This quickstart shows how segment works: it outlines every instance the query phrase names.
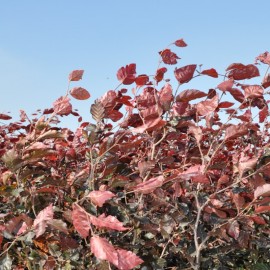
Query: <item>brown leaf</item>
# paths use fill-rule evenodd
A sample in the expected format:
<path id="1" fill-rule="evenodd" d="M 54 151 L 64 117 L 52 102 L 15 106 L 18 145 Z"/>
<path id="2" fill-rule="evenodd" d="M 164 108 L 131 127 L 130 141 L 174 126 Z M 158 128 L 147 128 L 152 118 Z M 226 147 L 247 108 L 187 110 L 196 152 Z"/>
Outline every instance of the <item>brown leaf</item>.
<path id="1" fill-rule="evenodd" d="M 105 110 L 101 102 L 97 101 L 95 103 L 91 105 L 91 107 L 90 111 L 93 118 L 95 120 L 98 122 L 102 122 L 101 121 L 105 116 Z"/>

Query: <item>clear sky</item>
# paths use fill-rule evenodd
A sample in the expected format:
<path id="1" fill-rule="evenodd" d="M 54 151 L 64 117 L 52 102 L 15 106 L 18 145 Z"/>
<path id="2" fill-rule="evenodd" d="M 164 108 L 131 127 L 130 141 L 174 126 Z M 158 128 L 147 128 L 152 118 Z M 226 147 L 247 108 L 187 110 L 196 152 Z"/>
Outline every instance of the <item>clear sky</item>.
<path id="1" fill-rule="evenodd" d="M 97 1 L 87 0 L 48 0 L 44 1 L 28 0 L 10 0 L 1 2 L 0 11 L 0 72 L 1 76 L 0 101 L 0 113 L 12 112 L 13 117 L 17 120 L 19 110 L 24 108 L 29 114 L 36 110 L 50 107 L 55 100 L 66 92 L 68 74 L 75 69 L 84 69 L 85 73 L 82 81 L 73 84 L 87 89 L 92 95 L 91 99 L 84 101 L 78 101 L 72 100 L 73 107 L 78 108 L 85 121 L 90 121 L 89 108 L 93 101 L 107 91 L 117 86 L 116 72 L 121 66 L 131 63 L 137 63 L 137 73 L 154 74 L 157 66 L 159 57 L 158 52 L 165 48 L 168 44 L 180 38 L 184 39 L 189 46 L 185 48 L 170 48 L 182 58 L 176 66 L 180 67 L 189 64 L 203 64 L 205 68 L 216 68 L 219 73 L 223 73 L 224 69 L 233 62 L 241 62 L 245 64 L 253 63 L 256 56 L 270 48 L 269 16 L 270 0 L 245 1 L 235 0 L 218 1 L 172 0 L 137 0 L 133 1 L 123 0 L 101 0 Z M 206 91 L 211 87 L 215 87 L 222 79 L 217 80 L 207 77 L 207 81 L 201 79 L 188 87 Z M 68 121 L 71 128 L 77 126 L 77 120 L 71 117 Z"/>

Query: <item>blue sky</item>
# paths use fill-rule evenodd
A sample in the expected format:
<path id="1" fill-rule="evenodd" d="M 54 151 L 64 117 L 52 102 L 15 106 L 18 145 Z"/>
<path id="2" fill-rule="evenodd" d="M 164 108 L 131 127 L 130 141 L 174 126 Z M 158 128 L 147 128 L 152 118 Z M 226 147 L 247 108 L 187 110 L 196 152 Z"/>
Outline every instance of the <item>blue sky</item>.
<path id="1" fill-rule="evenodd" d="M 90 121 L 89 108 L 93 101 L 107 91 L 115 88 L 118 84 L 116 73 L 121 66 L 131 63 L 137 63 L 137 73 L 154 74 L 159 60 L 158 52 L 177 39 L 182 38 L 189 44 L 187 48 L 170 48 L 181 57 L 177 67 L 189 64 L 202 64 L 206 68 L 216 68 L 219 73 L 223 73 L 224 69 L 233 62 L 252 63 L 257 55 L 270 49 L 269 20 L 270 0 L 254 1 L 238 1 L 234 0 L 220 1 L 143 0 L 131 1 L 117 0 L 111 1 L 71 0 L 48 0 L 44 1 L 24 0 L 12 0 L 1 3 L 0 12 L 0 48 L 1 100 L 0 113 L 12 112 L 14 119 L 18 118 L 19 109 L 25 109 L 29 114 L 38 109 L 49 108 L 55 100 L 66 92 L 68 74 L 75 69 L 84 69 L 85 73 L 82 81 L 72 85 L 87 88 L 93 97 L 86 101 L 78 101 L 72 100 L 73 107 L 78 108 L 85 121 Z M 202 78 L 186 87 L 205 91 L 221 82 L 222 78 L 218 79 Z M 78 125 L 76 119 L 71 117 L 66 123 L 72 128 Z"/>

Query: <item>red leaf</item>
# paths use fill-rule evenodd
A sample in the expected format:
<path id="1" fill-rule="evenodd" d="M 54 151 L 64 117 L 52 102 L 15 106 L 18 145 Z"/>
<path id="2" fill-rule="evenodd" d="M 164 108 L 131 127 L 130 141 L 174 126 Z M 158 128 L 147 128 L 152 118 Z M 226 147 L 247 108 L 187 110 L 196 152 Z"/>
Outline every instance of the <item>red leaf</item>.
<path id="1" fill-rule="evenodd" d="M 270 184 L 265 184 L 261 186 L 259 186 L 257 187 L 254 192 L 254 197 L 257 198 L 261 196 L 269 196 L 270 194 Z"/>
<path id="2" fill-rule="evenodd" d="M 243 94 L 239 89 L 235 88 L 230 88 L 232 89 L 228 90 L 230 93 L 234 98 L 236 100 L 241 103 L 245 100 L 245 98 Z"/>
<path id="3" fill-rule="evenodd" d="M 257 224 L 263 225 L 267 224 L 265 220 L 263 220 L 265 219 L 259 216 L 253 215 L 255 216 L 251 216 L 252 220 Z"/>
<path id="4" fill-rule="evenodd" d="M 50 148 L 49 146 L 44 144 L 45 143 L 39 142 L 34 142 L 34 143 L 25 149 L 26 151 L 39 150 L 43 150 L 50 149 Z"/>
<path id="5" fill-rule="evenodd" d="M 166 121 L 165 121 L 160 118 L 155 118 L 157 119 L 150 119 L 144 123 L 144 124 L 133 129 L 132 130 L 133 132 L 138 133 L 142 133 L 146 131 L 150 131 L 154 129 L 159 129 L 163 127 L 166 123 Z"/>
<path id="6" fill-rule="evenodd" d="M 104 228 L 112 230 L 123 231 L 130 229 L 128 228 L 123 226 L 123 223 L 119 221 L 116 217 L 109 215 L 110 216 L 105 216 L 105 214 L 103 214 L 97 217 L 90 215 L 90 222 L 94 225 L 100 228 Z"/>
<path id="7" fill-rule="evenodd" d="M 270 65 L 270 53 L 267 51 L 259 55 L 256 59 L 257 62 L 258 60 L 263 63 L 269 65 Z"/>
<path id="8" fill-rule="evenodd" d="M 185 83 L 189 82 L 193 77 L 193 75 L 196 69 L 197 65 L 189 65 L 182 67 L 178 69 L 175 69 L 174 73 L 176 78 L 178 82 L 182 84 Z"/>
<path id="9" fill-rule="evenodd" d="M 259 116 L 259 122 L 262 123 L 263 123 L 269 114 L 268 110 L 268 106 L 265 106 L 261 111 L 260 109 Z"/>
<path id="10" fill-rule="evenodd" d="M 136 77 L 136 64 L 132 63 L 133 64 L 126 65 L 126 67 L 122 67 L 118 70 L 117 75 L 118 80 L 125 85 L 127 85 L 131 84 L 135 81 Z"/>
<path id="11" fill-rule="evenodd" d="M 177 59 L 181 59 L 178 56 L 169 49 L 166 49 L 158 53 L 161 55 L 161 56 L 164 63 L 167 64 L 172 65 L 177 63 Z"/>
<path id="12" fill-rule="evenodd" d="M 230 180 L 228 175 L 223 175 L 218 179 L 217 188 L 218 190 L 221 186 L 222 185 L 227 184 Z"/>
<path id="13" fill-rule="evenodd" d="M 244 90 L 245 94 L 245 98 L 255 98 L 260 97 L 262 96 L 264 91 L 262 87 L 259 85 L 250 85 L 246 86 L 242 86 L 242 87 Z"/>
<path id="14" fill-rule="evenodd" d="M 215 111 L 218 105 L 218 95 L 216 95 L 216 96 L 209 100 L 201 101 L 201 102 L 197 104 L 197 112 L 202 116 L 206 115 Z"/>
<path id="15" fill-rule="evenodd" d="M 216 78 L 218 78 L 218 74 L 216 70 L 213 68 L 205 70 L 204 69 L 201 73 L 201 74 L 210 76 Z"/>
<path id="16" fill-rule="evenodd" d="M 25 122 L 27 118 L 27 115 L 25 111 L 24 110 L 20 110 L 20 120 L 21 122 Z"/>
<path id="17" fill-rule="evenodd" d="M 176 101 L 179 102 L 188 102 L 195 99 L 200 98 L 207 96 L 207 94 L 199 90 L 191 89 L 186 90 L 182 91 L 178 96 L 177 94 Z"/>
<path id="18" fill-rule="evenodd" d="M 140 75 L 136 77 L 135 82 L 137 86 L 141 86 L 146 85 L 149 81 L 149 77 L 147 75 L 143 74 L 144 75 Z"/>
<path id="19" fill-rule="evenodd" d="M 173 112 L 175 115 L 179 115 L 179 116 L 183 115 L 186 111 L 187 107 L 188 109 L 189 103 L 187 102 L 177 102 L 173 104 Z"/>
<path id="20" fill-rule="evenodd" d="M 171 85 L 167 83 L 161 90 L 159 93 L 159 99 L 162 107 L 165 111 L 169 110 L 171 102 L 172 100 L 173 102 L 173 93 Z"/>
<path id="21" fill-rule="evenodd" d="M 264 78 L 262 84 L 262 85 L 264 88 L 268 88 L 270 85 L 270 73 L 268 73 Z"/>
<path id="22" fill-rule="evenodd" d="M 232 139 L 239 137 L 240 137 L 247 134 L 248 133 L 248 129 L 246 125 L 242 124 L 237 124 L 239 125 L 232 125 L 227 128 L 226 127 L 225 134 L 225 140 Z"/>
<path id="23" fill-rule="evenodd" d="M 116 110 L 112 110 L 108 112 L 107 117 L 111 119 L 113 122 L 117 122 L 119 120 L 123 117 L 123 115 L 120 111 Z"/>
<path id="24" fill-rule="evenodd" d="M 180 40 L 176 40 L 174 43 L 176 46 L 181 47 L 186 47 L 187 45 L 185 41 L 182 39 L 178 39 Z"/>
<path id="25" fill-rule="evenodd" d="M 241 207 L 245 204 L 245 200 L 244 197 L 243 197 L 239 194 L 234 194 L 232 195 L 233 199 L 234 204 L 235 202 L 236 207 L 238 210 L 239 211 Z"/>
<path id="26" fill-rule="evenodd" d="M 234 105 L 234 103 L 225 101 L 224 102 L 220 102 L 218 105 L 218 108 L 228 108 Z"/>
<path id="27" fill-rule="evenodd" d="M 163 80 L 164 75 L 167 71 L 167 68 L 163 67 L 161 68 L 159 68 L 156 72 L 156 74 L 154 78 L 157 82 L 157 83 L 161 81 L 162 80 Z"/>
<path id="28" fill-rule="evenodd" d="M 243 115 L 237 116 L 234 117 L 238 119 L 239 119 L 245 122 L 250 122 L 252 118 L 252 115 L 251 110 L 246 110 L 246 111 Z"/>
<path id="29" fill-rule="evenodd" d="M 90 96 L 89 92 L 85 89 L 81 87 L 74 87 L 74 88 L 70 90 L 70 92 L 71 96 L 75 98 L 76 99 L 81 100 L 85 100 L 89 98 L 90 98 Z"/>
<path id="30" fill-rule="evenodd" d="M 69 81 L 77 81 L 81 80 L 84 72 L 84 70 L 73 70 L 69 75 Z"/>
<path id="31" fill-rule="evenodd" d="M 230 91 L 231 90 L 234 83 L 234 81 L 232 80 L 229 80 L 225 81 L 221 83 L 217 86 L 218 89 L 224 92 L 226 91 Z"/>
<path id="32" fill-rule="evenodd" d="M 72 106 L 69 101 L 71 100 L 69 98 L 65 96 L 65 97 L 62 96 L 53 103 L 53 108 L 55 113 L 59 115 L 67 115 L 71 113 L 72 111 Z"/>
<path id="33" fill-rule="evenodd" d="M 116 250 L 113 245 L 108 242 L 109 241 L 104 238 L 102 238 L 98 236 L 93 236 L 91 239 L 90 243 L 91 247 L 91 251 L 95 256 L 97 258 L 101 260 L 106 260 L 115 265 L 118 269 L 123 270 L 130 270 L 142 263 L 143 263 L 143 260 L 142 260 L 133 253 L 131 251 L 123 250 L 125 249 L 120 249 Z"/>
<path id="34" fill-rule="evenodd" d="M 8 120 L 12 119 L 12 117 L 8 115 L 0 113 L 0 119 L 3 120 Z"/>
<path id="35" fill-rule="evenodd" d="M 192 182 L 196 183 L 209 184 L 210 182 L 208 178 L 206 178 L 208 177 L 202 174 L 194 176 L 191 177 Z"/>
<path id="36" fill-rule="evenodd" d="M 92 191 L 88 194 L 87 198 L 88 196 L 94 204 L 100 207 L 102 207 L 104 203 L 108 200 L 109 200 L 115 196 L 115 194 L 109 191 Z"/>
<path id="37" fill-rule="evenodd" d="M 261 213 L 270 212 L 270 206 L 260 206 L 255 209 L 255 213 Z"/>
<path id="38" fill-rule="evenodd" d="M 117 250 L 118 256 L 118 263 L 117 267 L 122 270 L 128 270 L 133 269 L 140 264 L 144 262 L 144 261 L 137 256 L 133 253 L 130 251 L 128 251 L 123 249 L 119 249 Z"/>
<path id="39" fill-rule="evenodd" d="M 227 230 L 228 234 L 236 240 L 238 239 L 240 232 L 240 227 L 238 222 L 237 221 L 233 221 L 233 222 L 228 223 Z"/>
<path id="40" fill-rule="evenodd" d="M 142 183 L 141 183 L 134 187 L 134 192 L 140 192 L 144 194 L 148 194 L 152 192 L 157 188 L 162 186 L 164 179 L 164 177 L 163 176 L 159 176 L 150 179 Z"/>
<path id="41" fill-rule="evenodd" d="M 193 126 L 193 125 L 189 127 L 188 131 L 189 135 L 190 133 L 193 134 L 197 142 L 197 144 L 199 144 L 202 138 L 203 132 L 202 134 L 202 129 L 198 126 Z"/>
<path id="42" fill-rule="evenodd" d="M 238 167 L 239 173 L 242 176 L 244 172 L 250 171 L 251 170 L 256 166 L 258 159 L 258 157 L 253 157 L 255 158 L 248 159 L 244 158 L 244 160 L 241 158 L 240 158 Z"/>
<path id="43" fill-rule="evenodd" d="M 86 212 L 83 208 L 78 205 L 78 204 L 75 203 L 71 206 L 73 207 L 72 214 L 72 220 L 74 227 L 79 234 L 84 238 L 88 237 L 90 228 L 90 221 L 91 215 Z"/>
<path id="44" fill-rule="evenodd" d="M 226 71 L 228 71 L 234 69 L 238 69 L 245 68 L 245 65 L 241 63 L 232 63 L 234 64 L 230 64 L 226 69 Z"/>
<path id="45" fill-rule="evenodd" d="M 95 257 L 101 260 L 106 260 L 117 266 L 118 264 L 118 254 L 113 245 L 108 242 L 109 241 L 104 238 L 102 238 L 98 236 L 92 236 L 90 242 L 91 248 L 91 252 L 93 253 Z"/>
<path id="46" fill-rule="evenodd" d="M 233 78 L 235 80 L 241 80 L 248 79 L 259 76 L 260 75 L 259 72 L 258 68 L 254 65 L 253 64 L 249 64 L 249 65 L 238 66 L 235 68 L 230 70 L 230 71 L 228 75 L 229 78 Z"/>
<path id="47" fill-rule="evenodd" d="M 36 235 L 36 237 L 38 237 L 40 236 L 45 232 L 48 221 L 49 221 L 53 219 L 53 205 L 51 204 L 45 208 L 41 211 L 39 213 L 35 219 L 33 224 Z"/>

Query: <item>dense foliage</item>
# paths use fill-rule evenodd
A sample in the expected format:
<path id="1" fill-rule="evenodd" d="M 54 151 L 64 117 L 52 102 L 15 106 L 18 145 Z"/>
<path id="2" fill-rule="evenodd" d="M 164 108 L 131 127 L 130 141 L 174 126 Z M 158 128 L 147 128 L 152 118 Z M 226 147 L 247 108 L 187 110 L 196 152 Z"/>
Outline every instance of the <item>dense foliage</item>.
<path id="1" fill-rule="evenodd" d="M 171 50 L 171 46 L 186 47 L 185 41 L 181 38 L 160 53 L 159 66 L 154 75 L 136 74 L 136 65 L 132 63 L 119 69 L 116 76 L 121 83 L 117 89 L 108 91 L 93 103 L 90 109 L 93 121 L 85 123 L 72 107 L 69 96 L 83 101 L 91 96 L 83 87 L 74 87 L 53 103 L 53 107 L 31 117 L 21 110 L 21 121 L 2 123 L 12 117 L 6 114 L 0 114 L 1 123 L 0 130 L 0 210 L 0 269 L 124 269 L 268 269 L 270 240 L 269 216 L 270 210 L 270 172 L 268 88 L 270 84 L 270 74 L 267 69 L 270 65 L 270 54 L 266 52 L 257 57 L 254 64 L 232 63 L 221 76 L 214 68 L 206 69 L 194 64 L 174 69 L 175 78 L 172 83 L 166 78 L 167 68 L 162 65 L 176 65 L 180 58 Z M 202 76 L 216 78 L 217 82 L 209 92 L 185 87 Z M 58 125 L 61 118 L 72 114 L 79 119 L 80 127 L 74 132 Z M 69 82 L 81 80 L 84 70 L 75 70 L 69 76 Z M 249 80 L 260 75 L 259 67 L 265 73 L 260 84 L 250 84 Z M 173 90 L 175 82 L 179 85 Z"/>

